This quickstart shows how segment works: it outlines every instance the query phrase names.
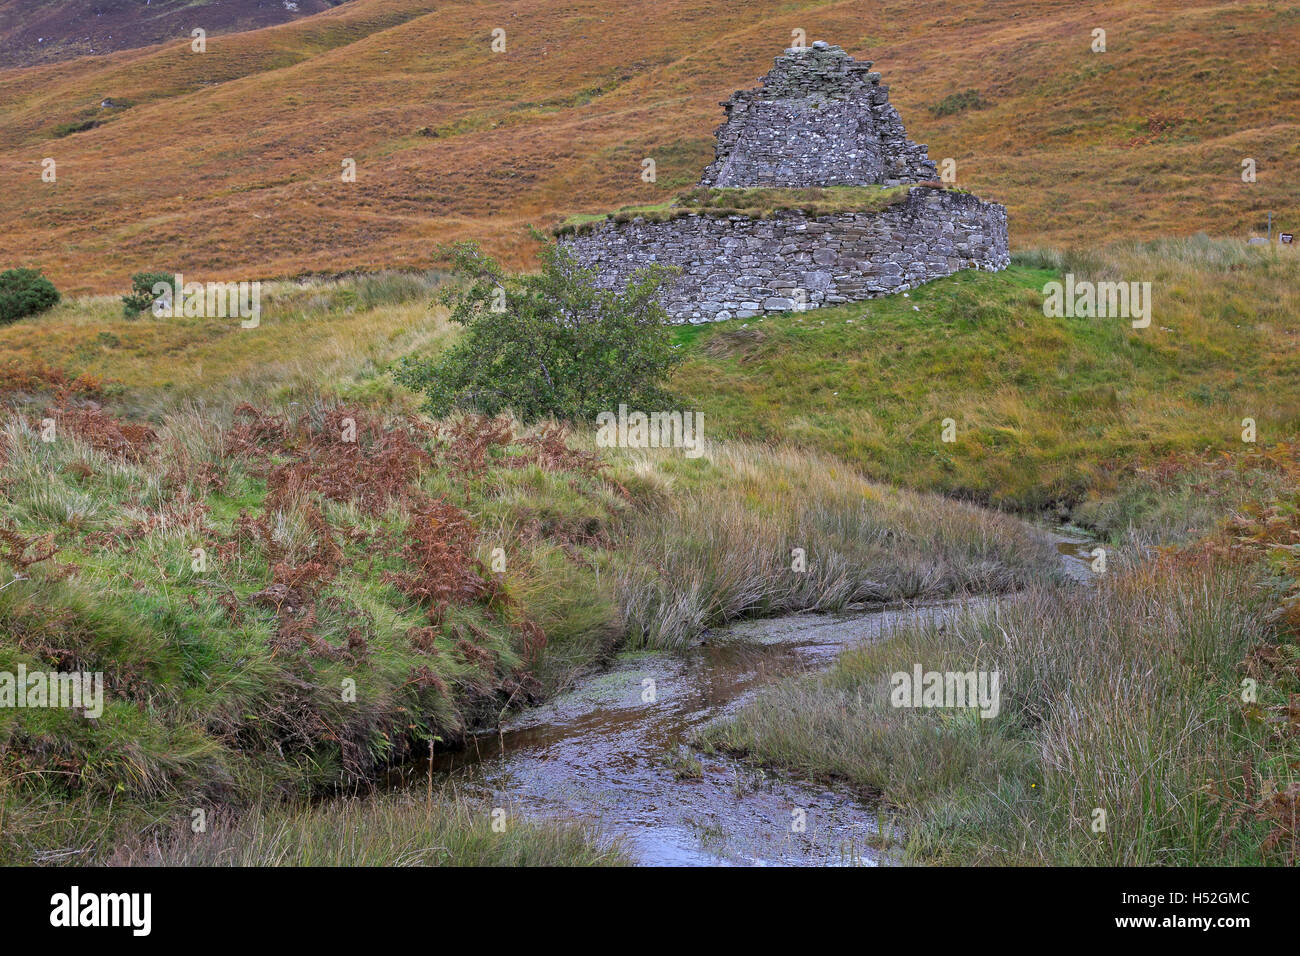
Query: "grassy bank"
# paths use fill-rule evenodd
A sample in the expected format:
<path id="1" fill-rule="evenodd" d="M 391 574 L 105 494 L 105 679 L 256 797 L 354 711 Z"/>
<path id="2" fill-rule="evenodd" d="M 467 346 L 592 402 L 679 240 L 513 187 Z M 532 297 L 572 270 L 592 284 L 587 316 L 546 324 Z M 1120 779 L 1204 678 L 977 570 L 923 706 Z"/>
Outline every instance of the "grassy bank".
<path id="1" fill-rule="evenodd" d="M 975 593 L 1023 591 L 999 619 L 909 635 L 849 657 L 826 679 L 783 686 L 742 714 L 714 743 L 807 773 L 840 775 L 910 810 L 909 852 L 928 859 L 941 846 L 974 859 L 1071 860 L 1247 859 L 1269 857 L 1271 794 L 1289 792 L 1276 744 L 1262 738 L 1280 698 L 1268 697 L 1260 724 L 1228 701 L 1239 661 L 1288 640 L 1270 616 L 1287 598 L 1255 587 L 1267 573 L 1288 581 L 1295 476 L 1284 444 L 1296 427 L 1295 256 L 1201 240 L 1023 257 L 1006 274 L 962 274 L 895 298 L 753 322 L 681 329 L 687 359 L 674 384 L 686 405 L 704 411 L 705 455 L 692 460 L 673 450 L 596 450 L 591 433 L 470 417 L 431 422 L 383 373 L 385 362 L 447 341 L 442 313 L 427 303 L 438 276 L 393 274 L 274 286 L 257 330 L 219 321 L 124 319 L 116 300 L 77 300 L 0 331 L 0 486 L 0 668 L 103 671 L 108 704 L 97 721 L 56 709 L 5 710 L 0 728 L 0 853 L 6 862 L 100 861 L 182 832 L 198 808 L 230 829 L 197 857 L 247 841 L 275 859 L 283 833 L 329 832 L 330 815 L 303 816 L 306 798 L 366 784 L 384 766 L 567 687 L 621 646 L 679 648 L 701 631 L 742 617 Z M 1271 563 L 1163 563 L 1156 578 L 1118 572 L 1088 598 L 1058 589 L 1053 552 L 1017 519 L 930 491 L 1072 517 L 1116 542 L 1195 541 L 1214 531 Z M 1002 717 L 990 724 L 880 710 L 870 693 L 897 660 L 991 661 L 1017 675 Z M 1149 330 L 1116 320 L 1044 318 L 1041 285 L 1063 273 L 1154 282 L 1157 310 Z M 1136 781 L 1164 780 L 1153 796 L 1115 769 L 1077 764 L 1087 751 L 1135 760 L 1114 688 L 1137 694 L 1135 660 L 1160 705 L 1141 726 L 1170 756 Z M 997 826 L 1055 826 L 1051 845 L 982 845 L 973 836 L 1004 802 L 1017 809 Z M 1105 799 L 1121 832 L 1101 848 L 1074 839 L 1078 808 Z M 572 836 L 540 828 L 515 835 L 537 858 Z M 381 807 L 375 825 L 392 833 L 405 808 Z M 1257 419 L 1260 443 L 1240 442 L 1240 419 Z M 419 853 L 415 843 L 388 842 L 394 861 Z M 957 420 L 957 443 L 939 441 L 942 418 Z M 1225 806 L 1246 822 L 1233 831 Z"/>
<path id="2" fill-rule="evenodd" d="M 846 654 L 830 673 L 781 683 L 704 736 L 702 743 L 799 773 L 843 780 L 896 809 L 910 861 L 1109 864 L 1295 862 L 1297 833 L 1296 725 L 1292 708 L 1300 574 L 1295 437 L 1300 397 L 1294 346 L 1298 260 L 1293 253 L 1200 239 L 1112 247 L 1089 252 L 1024 254 L 1000 276 L 963 274 L 892 299 L 771 319 L 683 330 L 690 357 L 678 380 L 724 434 L 786 442 L 837 456 L 889 481 L 1071 519 L 1120 547 L 1094 590 L 1041 582 L 1002 603 L 997 613 L 972 612 L 953 626 L 905 628 L 881 644 Z M 983 721 L 970 712 L 891 707 L 889 675 L 920 663 L 925 671 L 999 671 L 1003 703 L 999 717 Z M 1042 314 L 1042 285 L 1067 273 L 1079 279 L 1151 281 L 1155 300 L 1151 328 L 1134 330 L 1126 319 L 1048 318 Z M 1242 442 L 1243 417 L 1257 421 L 1258 442 Z M 957 423 L 957 442 L 940 442 L 940 421 Z M 1258 701 L 1242 700 L 1246 678 L 1258 682 Z M 1094 832 L 1097 811 L 1105 811 L 1105 831 Z"/>
<path id="3" fill-rule="evenodd" d="M 5 849 L 21 860 L 35 847 L 61 845 L 83 825 L 102 852 L 106 834 L 131 825 L 133 803 L 164 820 L 254 799 L 297 799 L 330 787 L 354 785 L 431 739 L 453 742 L 470 727 L 546 694 L 577 667 L 599 658 L 617 638 L 617 609 L 583 556 L 564 549 L 597 540 L 624 502 L 583 455 L 570 452 L 549 433 L 514 433 L 506 423 L 452 423 L 442 430 L 413 421 L 385 421 L 362 409 L 321 403 L 287 415 L 245 408 L 229 419 L 195 410 L 177 412 L 151 427 L 64 396 L 42 412 L 57 424 L 55 441 L 42 442 L 36 424 L 21 412 L 7 423 L 4 433 L 4 586 L 0 593 L 0 669 L 101 671 L 107 700 L 98 720 L 64 709 L 5 709 Z M 507 553 L 503 570 L 493 572 L 495 547 Z"/>
<path id="4" fill-rule="evenodd" d="M 708 457 L 697 464 L 682 463 L 655 483 L 651 506 L 638 512 L 624 546 L 617 594 L 630 641 L 654 647 L 680 647 L 702 630 L 742 618 L 803 611 L 839 611 L 903 599 L 925 600 L 954 595 L 1008 591 L 1054 575 L 1055 551 L 1043 536 L 1016 518 L 939 497 L 892 489 L 867 481 L 849 467 L 819 455 L 733 443 L 710 446 Z"/>
<path id="5" fill-rule="evenodd" d="M 628 862 L 618 845 L 584 822 L 532 821 L 514 816 L 507 807 L 474 806 L 454 793 L 434 791 L 431 800 L 409 793 L 363 798 L 341 798 L 309 806 L 256 808 L 233 819 L 220 818 L 197 834 L 190 825 L 135 838 L 114 850 L 108 865 L 183 866 L 619 866 Z"/>
<path id="6" fill-rule="evenodd" d="M 715 435 L 790 444 L 832 455 L 885 482 L 1036 512 L 1053 507 L 1065 518 L 1076 508 L 1115 497 L 1136 468 L 1172 454 L 1242 452 L 1242 419 L 1255 419 L 1261 445 L 1287 439 L 1300 431 L 1300 320 L 1300 256 L 1290 249 L 1258 249 L 1233 241 L 1194 239 L 1123 245 L 1082 253 L 1035 253 L 1018 256 L 1011 269 L 994 275 L 966 272 L 928 284 L 907 295 L 781 316 L 684 328 L 680 334 L 689 355 L 674 384 L 703 411 Z M 1081 280 L 1151 282 L 1153 309 L 1150 328 L 1134 329 L 1125 318 L 1050 318 L 1043 315 L 1043 285 L 1067 273 Z M 953 419 L 956 441 L 942 441 L 943 420 Z"/>
<path id="7" fill-rule="evenodd" d="M 1299 469 L 1294 449 L 1285 446 L 1251 461 L 1254 492 L 1201 539 L 1164 551 L 1134 548 L 1092 587 L 1038 584 L 998 604 L 971 611 L 944 626 L 906 625 L 876 644 L 845 653 L 831 672 L 778 684 L 704 735 L 703 744 L 806 775 L 843 780 L 897 810 L 905 859 L 914 862 L 1018 864 L 1192 865 L 1295 864 L 1300 846 L 1300 729 L 1294 708 L 1300 647 Z M 1001 711 L 989 720 L 968 709 L 943 710 L 893 706 L 890 677 L 918 665 L 925 671 L 999 673 Z M 1167 508 L 1154 512 L 1159 533 L 1170 529 Z"/>
<path id="8" fill-rule="evenodd" d="M 1021 586 L 1039 576 L 1038 544 L 1020 522 L 951 502 L 871 485 L 832 460 L 754 446 L 709 444 L 699 460 L 668 450 L 596 452 L 591 434 L 471 417 L 435 422 L 413 414 L 414 399 L 383 380 L 377 358 L 436 340 L 438 318 L 421 301 L 426 277 L 388 276 L 279 288 L 258 330 L 220 329 L 226 350 L 149 317 L 126 321 L 103 300 L 76 301 L 9 331 L 0 394 L 6 413 L 0 444 L 0 669 L 103 672 L 107 703 L 97 720 L 66 709 L 5 709 L 1 719 L 0 845 L 6 862 L 104 859 L 121 842 L 184 826 L 196 808 L 223 819 L 247 807 L 295 806 L 311 795 L 363 785 L 383 767 L 435 742 L 451 746 L 469 730 L 565 687 L 621 644 L 677 646 L 699 631 L 743 616 Z M 41 355 L 65 349 L 81 357 L 68 373 L 19 357 L 22 333 Z M 292 345 L 318 324 L 336 330 L 330 342 L 304 341 L 301 363 Z M 197 374 L 210 348 L 225 357 L 219 375 Z M 807 571 L 791 570 L 793 548 L 804 548 Z M 118 332 L 132 334 L 128 348 L 109 347 Z M 333 355 L 315 374 L 310 363 Z"/>
<path id="9" fill-rule="evenodd" d="M 922 627 L 899 630 L 882 644 L 846 653 L 831 673 L 778 686 L 706 736 L 707 744 L 804 774 L 842 779 L 898 809 L 907 860 L 964 864 L 1234 865 L 1294 861 L 1296 852 L 1297 740 L 1287 714 L 1296 679 L 1285 667 L 1259 672 L 1260 654 L 1274 639 L 1255 580 L 1244 569 L 1210 560 L 1165 561 L 1105 579 L 1088 594 L 1047 587 L 1006 601 L 996 613 L 973 612 L 941 629 Z M 912 671 L 915 664 L 938 672 L 997 671 L 1001 680 L 1001 713 L 987 721 L 970 711 L 917 710 L 891 707 L 889 674 Z M 1241 680 L 1252 673 L 1261 681 L 1259 705 L 1242 702 Z M 1101 810 L 1106 830 L 1093 830 Z M 1294 660 L 1293 645 L 1277 653 Z"/>

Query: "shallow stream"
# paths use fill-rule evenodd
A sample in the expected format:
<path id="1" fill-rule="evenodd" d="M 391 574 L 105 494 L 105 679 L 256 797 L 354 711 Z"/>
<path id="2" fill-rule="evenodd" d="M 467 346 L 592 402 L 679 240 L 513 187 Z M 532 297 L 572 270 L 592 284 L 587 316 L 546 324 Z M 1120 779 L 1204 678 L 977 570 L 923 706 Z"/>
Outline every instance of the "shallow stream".
<path id="1" fill-rule="evenodd" d="M 610 668 L 548 704 L 516 715 L 500 731 L 473 737 L 464 750 L 434 755 L 434 778 L 516 815 L 597 819 L 606 831 L 621 836 L 628 851 L 643 865 L 833 865 L 878 863 L 878 814 L 843 790 L 756 769 L 727 756 L 702 754 L 684 746 L 692 731 L 731 712 L 760 688 L 790 674 L 828 667 L 844 648 L 874 639 L 898 624 L 913 619 L 941 619 L 961 611 L 960 601 L 941 602 L 838 616 L 803 614 L 739 624 L 711 633 L 684 652 L 650 652 L 620 655 Z M 1090 575 L 1090 543 L 1054 534 L 1067 573 L 1082 580 Z M 424 787 L 428 761 L 406 766 L 396 783 Z"/>

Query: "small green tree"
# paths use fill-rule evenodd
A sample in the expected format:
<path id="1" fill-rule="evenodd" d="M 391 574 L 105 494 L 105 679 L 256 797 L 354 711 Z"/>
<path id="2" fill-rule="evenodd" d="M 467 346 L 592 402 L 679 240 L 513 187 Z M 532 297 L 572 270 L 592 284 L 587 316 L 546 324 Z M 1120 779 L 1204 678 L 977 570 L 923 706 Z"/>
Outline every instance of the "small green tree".
<path id="1" fill-rule="evenodd" d="M 593 270 L 580 268 L 566 248 L 547 241 L 541 251 L 542 268 L 539 273 L 509 276 L 473 243 L 459 243 L 449 250 L 455 274 L 469 280 L 445 292 L 442 300 L 452 308 L 451 320 L 466 328 L 462 338 L 434 360 L 405 357 L 392 371 L 397 381 L 426 394 L 426 409 L 438 416 L 459 408 L 491 415 L 510 409 L 526 422 L 549 416 L 564 420 L 592 420 L 599 412 L 616 410 L 619 403 L 642 409 L 664 408 L 669 399 L 662 385 L 679 358 L 671 341 L 671 326 L 657 295 L 670 273 L 660 265 L 637 271 L 622 292 L 595 288 Z"/>
<path id="2" fill-rule="evenodd" d="M 154 292 L 156 286 L 163 284 L 174 287 L 172 302 L 176 301 L 175 277 L 172 273 L 143 272 L 131 275 L 132 292 L 122 297 L 124 317 L 134 318 L 150 307 L 157 297 Z"/>
<path id="3" fill-rule="evenodd" d="M 40 271 L 26 268 L 17 268 L 0 272 L 0 325 L 7 325 L 26 317 L 46 311 L 59 301 L 60 295 L 54 285 Z"/>

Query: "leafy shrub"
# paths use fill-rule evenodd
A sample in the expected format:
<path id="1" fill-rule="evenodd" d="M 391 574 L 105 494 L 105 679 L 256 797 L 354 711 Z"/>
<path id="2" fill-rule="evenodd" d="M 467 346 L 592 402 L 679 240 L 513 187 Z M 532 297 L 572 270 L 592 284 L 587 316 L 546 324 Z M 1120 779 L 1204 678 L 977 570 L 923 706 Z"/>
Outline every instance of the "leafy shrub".
<path id="1" fill-rule="evenodd" d="M 60 295 L 55 287 L 41 272 L 31 269 L 19 268 L 0 272 L 0 325 L 7 325 L 26 317 L 47 310 L 59 301 Z"/>
<path id="2" fill-rule="evenodd" d="M 173 301 L 175 301 L 177 291 L 174 287 L 176 278 L 172 273 L 149 272 L 135 273 L 131 278 L 132 284 L 132 292 L 122 297 L 124 315 L 128 318 L 135 318 L 143 311 L 149 308 L 155 300 L 154 287 L 159 284 L 166 284 L 173 287 Z"/>
<path id="3" fill-rule="evenodd" d="M 544 242 L 541 255 L 543 267 L 539 274 L 508 276 L 473 243 L 460 243 L 449 250 L 454 272 L 469 281 L 444 293 L 444 302 L 452 307 L 451 319 L 467 329 L 462 339 L 433 361 L 405 357 L 392 372 L 398 382 L 426 393 L 426 409 L 438 416 L 459 408 L 494 415 L 509 409 L 526 422 L 549 416 L 564 420 L 588 420 L 623 403 L 640 408 L 667 407 L 662 384 L 679 359 L 671 342 L 671 328 L 657 295 L 669 271 L 659 266 L 637 271 L 622 293 L 594 287 L 594 271 L 579 267 L 564 247 Z"/>

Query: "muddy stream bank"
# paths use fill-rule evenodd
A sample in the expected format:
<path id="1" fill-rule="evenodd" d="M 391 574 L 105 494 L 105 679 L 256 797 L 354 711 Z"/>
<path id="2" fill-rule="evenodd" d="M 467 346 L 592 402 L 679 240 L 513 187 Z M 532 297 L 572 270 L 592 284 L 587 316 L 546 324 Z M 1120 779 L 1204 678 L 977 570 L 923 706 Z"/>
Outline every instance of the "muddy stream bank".
<path id="1" fill-rule="evenodd" d="M 804 614 L 743 623 L 710 633 L 685 652 L 645 652 L 620 655 L 608 669 L 543 706 L 513 716 L 500 731 L 473 737 L 465 749 L 433 756 L 433 778 L 512 816 L 595 819 L 622 842 L 637 863 L 652 865 L 872 865 L 883 862 L 873 848 L 881 822 L 875 810 L 844 790 L 751 767 L 727 756 L 702 754 L 685 746 L 692 731 L 731 712 L 762 687 L 788 675 L 830 666 L 844 648 L 875 639 L 899 624 L 914 619 L 939 620 L 960 612 L 962 601 L 937 602 L 844 615 Z M 1090 575 L 1089 542 L 1054 534 L 1066 573 L 1081 581 Z M 430 767 L 427 759 L 396 770 L 388 784 L 424 788 Z M 792 826 L 796 809 L 804 811 L 804 830 Z"/>

